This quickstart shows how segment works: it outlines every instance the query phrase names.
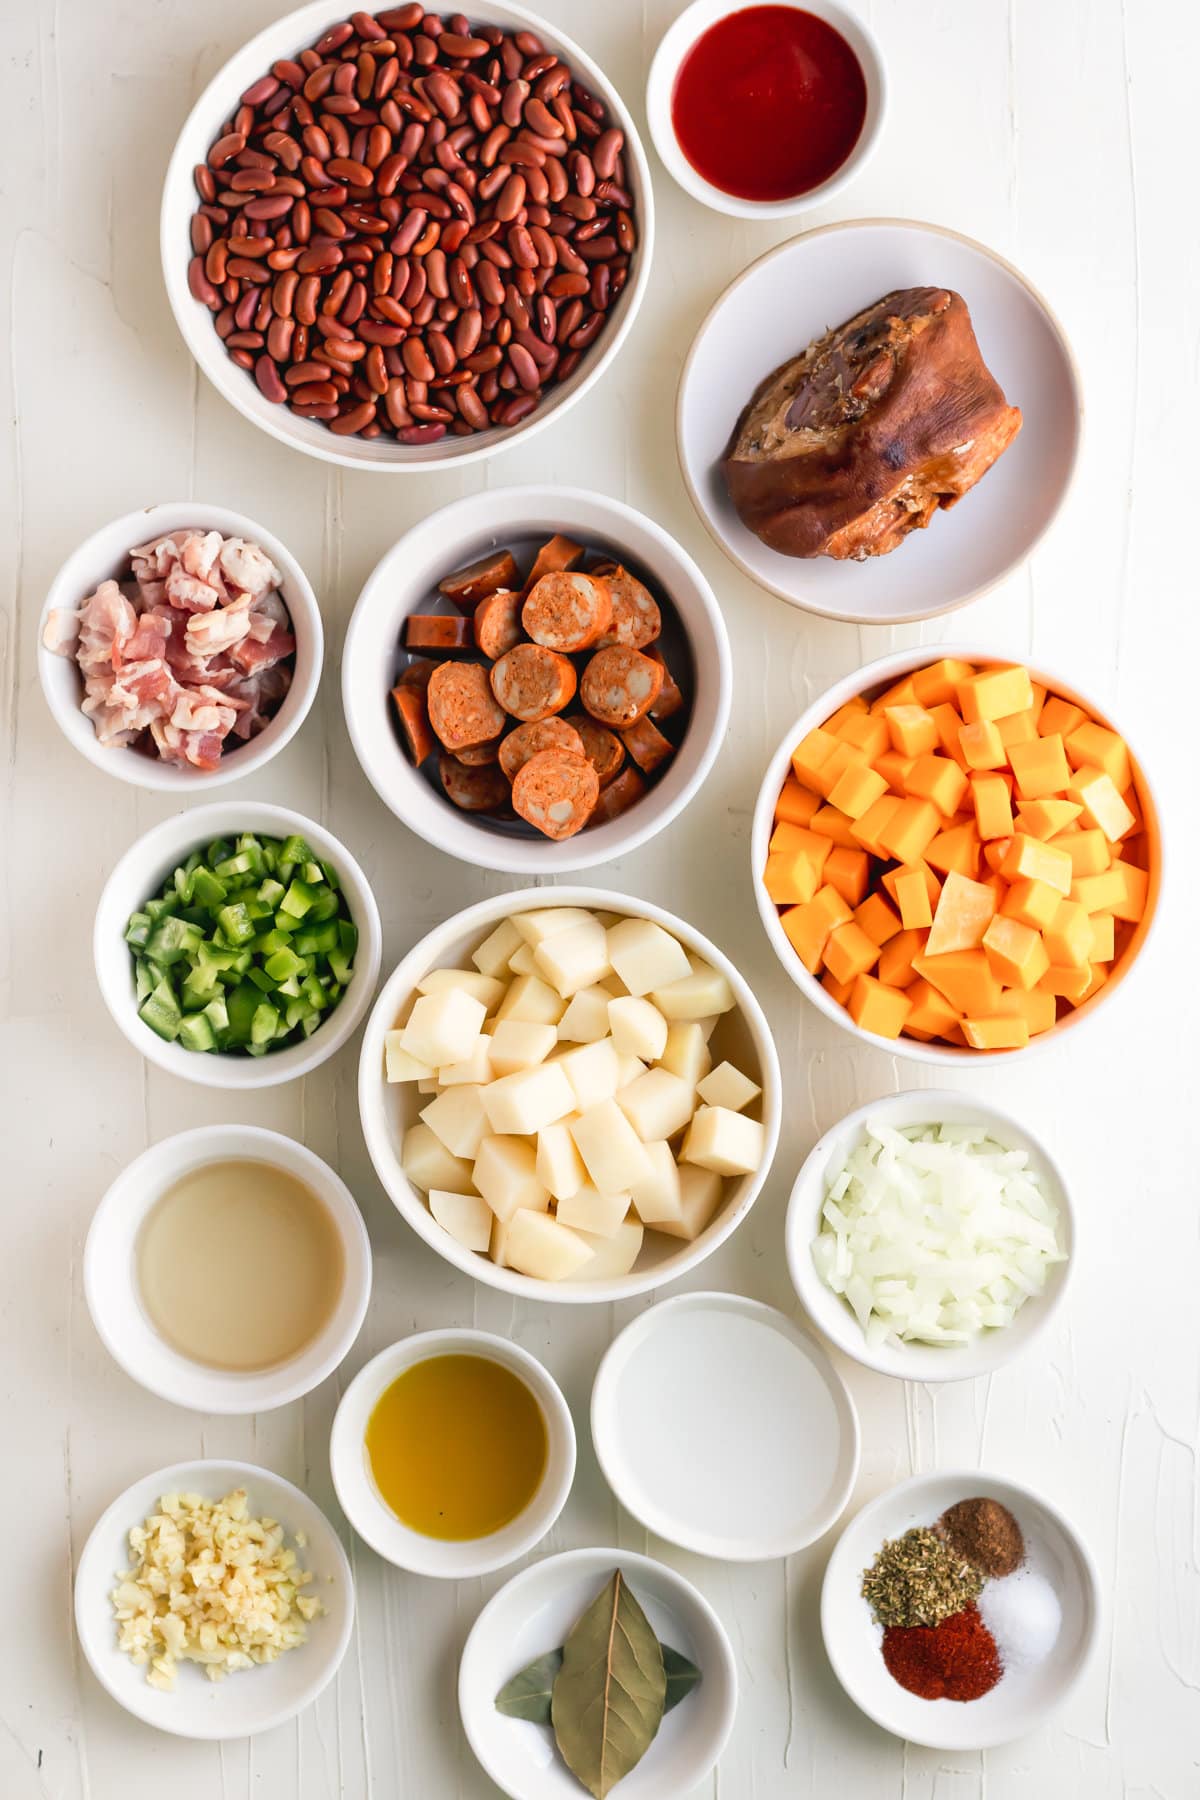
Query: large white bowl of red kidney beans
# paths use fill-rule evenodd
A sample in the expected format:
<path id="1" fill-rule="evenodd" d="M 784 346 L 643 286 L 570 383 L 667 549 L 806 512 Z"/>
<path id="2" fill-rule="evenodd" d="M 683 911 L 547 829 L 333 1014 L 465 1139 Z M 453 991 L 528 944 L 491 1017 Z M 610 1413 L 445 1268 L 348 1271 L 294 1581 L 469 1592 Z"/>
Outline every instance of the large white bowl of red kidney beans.
<path id="1" fill-rule="evenodd" d="M 161 215 L 161 249 L 168 296 L 187 345 L 210 381 L 253 423 L 309 454 L 355 468 L 392 469 L 475 460 L 545 424 L 590 387 L 614 356 L 632 323 L 649 272 L 654 206 L 645 154 L 619 95 L 589 58 L 552 26 L 516 7 L 491 3 L 467 15 L 434 15 L 416 3 L 348 16 L 341 5 L 320 0 L 269 26 L 228 61 L 201 96 L 182 130 L 167 173 Z"/>

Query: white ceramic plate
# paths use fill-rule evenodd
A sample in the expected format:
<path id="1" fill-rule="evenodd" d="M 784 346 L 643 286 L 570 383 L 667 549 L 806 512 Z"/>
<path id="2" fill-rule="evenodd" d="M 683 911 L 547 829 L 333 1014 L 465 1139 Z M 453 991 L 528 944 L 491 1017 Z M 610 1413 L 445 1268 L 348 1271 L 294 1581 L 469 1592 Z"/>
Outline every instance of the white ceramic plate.
<path id="1" fill-rule="evenodd" d="M 708 1777 L 726 1745 L 737 1708 L 737 1672 L 728 1638 L 713 1608 L 685 1578 L 648 1557 L 617 1549 L 591 1548 L 567 1552 L 536 1564 L 514 1577 L 484 1608 L 468 1636 L 459 1670 L 459 1707 L 465 1734 L 483 1769 L 511 1800 L 578 1800 L 584 1791 L 559 1757 L 549 1728 L 498 1714 L 493 1699 L 504 1684 L 536 1657 L 562 1644 L 568 1632 L 619 1566 L 660 1640 L 688 1657 L 703 1671 L 700 1685 L 666 1716 L 644 1759 L 619 1783 L 620 1800 L 674 1800 Z"/>
<path id="2" fill-rule="evenodd" d="M 852 1700 L 881 1727 L 911 1742 L 942 1750 L 976 1750 L 1008 1742 L 1035 1729 L 1062 1703 L 1082 1673 L 1099 1632 L 1099 1577 L 1091 1555 L 1068 1522 L 1049 1501 L 1020 1483 L 969 1469 L 913 1477 L 868 1504 L 844 1529 L 827 1567 L 822 1587 L 821 1622 L 825 1646 L 835 1673 Z M 926 1700 L 903 1689 L 887 1672 L 880 1650 L 881 1634 L 860 1591 L 862 1577 L 884 1543 L 916 1525 L 931 1525 L 951 1504 L 976 1496 L 993 1498 L 1012 1510 L 1025 1536 L 1028 1564 L 1055 1587 L 1063 1611 L 1057 1644 L 1040 1666 L 1009 1669 L 994 1689 L 977 1701 Z"/>
<path id="3" fill-rule="evenodd" d="M 262 1468 L 242 1462 L 209 1460 L 177 1464 L 141 1478 L 114 1501 L 96 1523 L 79 1560 L 75 1581 L 75 1622 L 83 1652 L 96 1678 L 119 1705 L 141 1721 L 173 1735 L 204 1740 L 240 1738 L 275 1727 L 294 1716 L 317 1697 L 338 1670 L 349 1644 L 354 1619 L 354 1587 L 350 1566 L 335 1531 L 318 1507 L 296 1486 Z M 197 1664 L 181 1665 L 173 1695 L 149 1686 L 145 1671 L 119 1650 L 110 1597 L 116 1576 L 129 1566 L 127 1533 L 155 1509 L 163 1493 L 191 1490 L 215 1499 L 244 1486 L 254 1515 L 274 1517 L 285 1527 L 290 1543 L 298 1530 L 308 1539 L 299 1560 L 315 1577 L 307 1591 L 319 1598 L 326 1610 L 310 1624 L 308 1641 L 271 1662 L 212 1683 Z"/>
<path id="4" fill-rule="evenodd" d="M 617 1337 L 600 1364 L 593 1390 L 591 1416 L 593 1440 L 603 1473 L 620 1500 L 649 1530 L 696 1553 L 731 1562 L 767 1560 L 792 1554 L 818 1539 L 842 1513 L 853 1487 L 859 1463 L 859 1427 L 850 1394 L 820 1346 L 785 1315 L 758 1302 L 727 1293 L 693 1293 L 662 1302 L 641 1315 Z"/>
<path id="5" fill-rule="evenodd" d="M 868 220 L 825 226 L 801 235 L 763 256 L 731 284 L 704 320 L 684 366 L 677 401 L 676 426 L 680 465 L 693 502 L 716 543 L 756 582 L 793 604 L 834 619 L 887 624 L 936 616 L 977 597 L 1019 566 L 1048 528 L 1065 496 L 1076 463 L 1081 423 L 1079 376 L 1065 334 L 1044 300 L 1017 270 L 980 243 L 938 227 L 910 221 Z M 969 306 L 983 359 L 1024 419 L 1017 439 L 973 491 L 888 555 L 862 563 L 786 557 L 763 544 L 737 519 L 718 466 L 742 410 L 763 378 L 818 337 L 895 288 L 942 285 L 960 293 Z"/>

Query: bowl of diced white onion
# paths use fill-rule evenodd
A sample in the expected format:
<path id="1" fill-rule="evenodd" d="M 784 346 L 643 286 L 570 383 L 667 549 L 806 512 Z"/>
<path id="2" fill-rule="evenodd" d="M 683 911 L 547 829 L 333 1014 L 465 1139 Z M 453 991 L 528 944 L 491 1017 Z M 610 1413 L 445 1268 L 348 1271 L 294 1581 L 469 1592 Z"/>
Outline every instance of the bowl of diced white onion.
<path id="1" fill-rule="evenodd" d="M 787 1211 L 786 1248 L 792 1282 L 813 1323 L 852 1359 L 887 1376 L 928 1382 L 969 1378 L 994 1371 L 1017 1355 L 1046 1327 L 1062 1300 L 1072 1265 L 1075 1231 L 1073 1210 L 1065 1177 L 1046 1146 L 1010 1115 L 967 1094 L 927 1089 L 906 1091 L 867 1104 L 844 1117 L 820 1139 L 797 1175 Z"/>

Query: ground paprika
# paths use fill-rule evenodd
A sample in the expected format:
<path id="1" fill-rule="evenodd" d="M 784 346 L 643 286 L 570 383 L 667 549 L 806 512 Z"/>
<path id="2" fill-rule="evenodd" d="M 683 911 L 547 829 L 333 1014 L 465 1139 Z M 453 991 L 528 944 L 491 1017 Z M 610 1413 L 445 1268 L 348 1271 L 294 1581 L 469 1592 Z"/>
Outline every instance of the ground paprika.
<path id="1" fill-rule="evenodd" d="M 882 1650 L 886 1667 L 899 1685 L 925 1699 L 976 1700 L 997 1684 L 1003 1671 L 994 1638 L 981 1619 L 976 1607 L 972 1604 L 933 1627 L 888 1627 L 884 1633 Z"/>

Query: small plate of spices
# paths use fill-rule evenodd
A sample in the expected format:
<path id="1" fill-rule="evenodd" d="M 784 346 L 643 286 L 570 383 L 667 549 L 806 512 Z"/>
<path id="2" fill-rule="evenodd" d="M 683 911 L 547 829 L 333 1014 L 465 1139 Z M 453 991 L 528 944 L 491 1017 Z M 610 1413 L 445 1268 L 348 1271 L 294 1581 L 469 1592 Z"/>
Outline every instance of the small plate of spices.
<path id="1" fill-rule="evenodd" d="M 827 1566 L 822 1595 L 822 1631 L 833 1669 L 854 1702 L 883 1728 L 909 1741 L 940 1749 L 977 1749 L 1010 1741 L 1032 1731 L 1061 1703 L 1082 1672 L 1098 1632 L 1098 1579 L 1092 1557 L 1067 1520 L 1046 1500 L 1019 1483 L 968 1470 L 915 1477 L 874 1500 L 846 1527 Z"/>

